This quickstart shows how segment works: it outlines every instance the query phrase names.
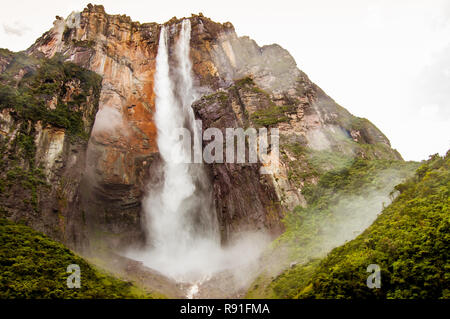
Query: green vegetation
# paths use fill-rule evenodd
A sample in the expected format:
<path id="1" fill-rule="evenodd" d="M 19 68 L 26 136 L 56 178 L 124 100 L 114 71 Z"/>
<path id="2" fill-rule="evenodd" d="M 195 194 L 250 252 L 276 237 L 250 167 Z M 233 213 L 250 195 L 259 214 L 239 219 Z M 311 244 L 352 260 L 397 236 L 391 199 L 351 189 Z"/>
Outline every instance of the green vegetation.
<path id="1" fill-rule="evenodd" d="M 58 55 L 51 59 L 43 59 L 39 61 L 22 53 L 16 53 L 13 60 L 5 71 L 0 75 L 0 109 L 9 108 L 14 109 L 13 116 L 20 120 L 36 122 L 40 120 L 45 124 L 66 129 L 69 136 L 87 139 L 87 133 L 84 129 L 82 106 L 88 104 L 88 97 L 92 95 L 94 104 L 98 102 L 101 86 L 101 77 L 70 62 L 64 62 L 62 57 Z M 70 99 L 64 99 L 73 83 L 79 83 L 80 91 L 76 90 L 71 94 Z M 28 71 L 17 84 L 16 82 L 16 73 L 22 69 Z M 47 108 L 47 104 L 56 97 L 57 103 L 54 109 Z"/>
<path id="2" fill-rule="evenodd" d="M 263 94 L 266 97 L 270 99 L 270 94 L 260 88 L 255 84 L 253 79 L 250 77 L 245 77 L 241 79 L 235 81 L 235 87 L 238 88 L 242 89 L 244 88 L 249 89 L 255 93 L 259 94 Z"/>
<path id="3" fill-rule="evenodd" d="M 404 179 L 417 167 L 417 163 L 385 160 L 373 160 L 355 159 L 350 166 L 329 171 L 320 176 L 317 184 L 308 184 L 304 186 L 302 193 L 305 197 L 309 205 L 309 209 L 315 208 L 322 209 L 326 208 L 338 202 L 342 195 L 351 195 L 366 194 L 371 191 L 385 189 L 387 182 L 397 182 L 393 179 Z M 400 176 L 397 178 L 394 173 L 396 173 Z"/>
<path id="4" fill-rule="evenodd" d="M 52 240 L 46 236 L 26 226 L 14 223 L 5 219 L 0 219 L 0 298 L 126 298 L 152 298 L 152 296 L 134 286 L 129 282 L 125 282 L 97 269 L 59 243 Z M 69 264 L 76 264 L 80 266 L 81 272 L 81 288 L 67 288 L 67 278 L 70 274 L 65 272 Z"/>
<path id="5" fill-rule="evenodd" d="M 253 123 L 259 126 L 266 126 L 264 127 L 272 126 L 278 123 L 283 122 L 289 121 L 288 114 L 295 113 L 296 109 L 295 105 L 287 105 L 279 106 L 275 105 L 271 99 L 269 94 L 260 88 L 256 85 L 251 77 L 246 77 L 235 81 L 235 88 L 250 90 L 255 93 L 263 95 L 269 103 L 270 105 L 266 108 L 254 112 L 249 116 Z"/>
<path id="6" fill-rule="evenodd" d="M 7 139 L 0 140 L 0 144 L 3 156 L 0 159 L 0 196 L 4 195 L 8 197 L 14 194 L 17 190 L 23 198 L 23 204 L 27 205 L 30 210 L 38 211 L 38 201 L 39 191 L 48 187 L 45 176 L 41 168 L 35 166 L 35 160 L 36 148 L 33 135 L 35 129 L 29 123 L 25 123 L 17 130 L 15 139 L 11 141 Z M 5 155 L 6 147 L 9 143 L 11 150 Z M 4 204 L 0 202 L 0 207 Z"/>
<path id="7" fill-rule="evenodd" d="M 354 240 L 333 250 L 320 264 L 308 284 L 299 286 L 297 297 L 304 298 L 450 298 L 449 256 L 450 232 L 450 152 L 443 158 L 435 155 L 427 162 L 418 168 L 414 177 L 394 188 L 401 193 L 391 205 L 387 207 L 379 217 L 370 227 Z M 378 264 L 381 269 L 381 289 L 369 289 L 366 285 L 367 274 L 366 269 L 369 264 Z"/>
<path id="8" fill-rule="evenodd" d="M 294 185 L 300 185 L 306 181 L 318 176 L 318 172 L 311 164 L 309 160 L 311 150 L 302 145 L 298 143 L 281 143 L 280 152 L 281 157 L 283 161 L 288 164 L 287 167 L 288 180 Z M 292 160 L 293 157 L 296 160 Z"/>
<path id="9" fill-rule="evenodd" d="M 365 118 L 364 118 L 353 116 L 351 119 L 350 124 L 350 128 L 354 130 L 363 130 L 372 125 L 373 125 L 370 121 Z"/>
<path id="10" fill-rule="evenodd" d="M 31 72 L 36 69 L 36 65 L 40 62 L 37 58 L 30 56 L 23 52 L 19 52 L 15 53 L 10 51 L 6 49 L 2 49 L 0 55 L 5 58 L 9 61 L 9 63 L 4 71 L 0 75 L 0 82 L 7 82 L 13 85 L 17 84 L 17 79 L 14 77 L 22 70 L 26 70 L 27 72 Z"/>
<path id="11" fill-rule="evenodd" d="M 235 85 L 239 87 L 243 87 L 249 85 L 254 85 L 254 82 L 252 78 L 250 77 L 245 77 L 241 79 L 235 81 Z"/>
<path id="12" fill-rule="evenodd" d="M 256 124 L 260 126 L 271 126 L 281 122 L 285 122 L 289 120 L 288 114 L 293 113 L 291 112 L 296 112 L 295 106 L 289 105 L 285 105 L 281 106 L 271 105 L 270 107 L 256 111 L 250 115 L 250 119 Z"/>
<path id="13" fill-rule="evenodd" d="M 208 103 L 212 102 L 213 101 L 218 101 L 222 106 L 226 106 L 226 104 L 228 101 L 228 94 L 225 92 L 220 91 L 203 97 L 204 100 L 208 101 Z"/>
<path id="14" fill-rule="evenodd" d="M 93 48 L 95 44 L 95 41 L 93 40 L 78 40 L 72 39 L 72 43 L 76 46 L 80 47 Z"/>
<path id="15" fill-rule="evenodd" d="M 319 174 L 325 173 L 331 170 L 338 171 L 342 171 L 350 167 L 354 163 L 354 159 L 350 156 L 340 152 L 336 152 L 325 150 L 320 151 L 310 151 L 308 154 L 308 161 L 313 169 Z"/>
<path id="16" fill-rule="evenodd" d="M 323 238 L 329 238 L 330 227 L 324 232 L 324 225 L 332 225 L 338 221 L 332 217 L 336 214 L 336 209 L 345 198 L 344 194 L 352 195 L 351 202 L 355 202 L 355 194 L 365 194 L 368 187 L 375 190 L 383 185 L 392 174 L 376 174 L 380 169 L 387 168 L 391 171 L 393 167 L 403 175 L 418 165 L 414 163 L 407 163 L 383 161 L 355 161 L 352 166 L 339 172 L 331 171 L 321 176 L 317 185 L 308 185 L 305 189 L 304 194 L 310 205 L 306 208 L 298 207 L 285 218 L 287 230 L 273 246 L 278 247 L 288 246 L 290 254 L 298 263 L 283 272 L 275 278 L 260 276 L 248 293 L 248 297 L 299 298 L 450 298 L 449 262 L 450 226 L 450 151 L 444 158 L 434 155 L 417 169 L 415 174 L 404 182 L 395 186 L 391 194 L 401 193 L 363 233 L 351 241 L 334 249 L 323 259 L 318 259 Z M 371 274 L 366 271 L 369 264 L 378 264 L 381 269 L 381 289 L 369 289 L 366 284 L 367 277 Z M 343 205 L 346 209 L 351 206 Z"/>
<path id="17" fill-rule="evenodd" d="M 40 191 L 47 187 L 41 168 L 36 167 L 36 147 L 35 143 L 36 125 L 39 120 L 44 127 L 48 125 L 65 129 L 66 135 L 70 140 L 81 141 L 85 142 L 89 136 L 88 128 L 89 122 L 93 123 L 93 119 L 98 102 L 101 88 L 101 77 L 70 62 L 64 62 L 64 57 L 57 55 L 51 59 L 38 59 L 27 55 L 23 52 L 15 53 L 2 49 L 0 56 L 8 59 L 9 63 L 6 68 L 0 75 L 0 110 L 8 109 L 13 121 L 10 130 L 16 132 L 9 137 L 0 137 L 0 148 L 2 152 L 0 159 L 0 195 L 3 200 L 16 196 L 23 198 L 24 209 L 37 211 L 39 196 L 44 196 Z"/>
<path id="18" fill-rule="evenodd" d="M 14 54 L 13 52 L 9 50 L 4 48 L 0 48 L 0 57 L 7 58 L 11 58 Z"/>
<path id="19" fill-rule="evenodd" d="M 293 262 L 298 264 L 275 278 L 267 278 L 271 275 L 264 274 L 256 280 L 253 286 L 248 293 L 248 297 L 294 298 L 298 293 L 298 287 L 307 283 L 319 262 L 319 258 L 323 257 L 330 249 L 354 237 L 354 232 L 360 232 L 362 227 L 370 226 L 370 219 L 365 220 L 365 216 L 370 216 L 374 219 L 376 213 L 382 210 L 382 203 L 389 201 L 389 194 L 395 186 L 413 173 L 419 164 L 412 162 L 355 159 L 348 165 L 340 166 L 327 172 L 321 171 L 316 183 L 307 183 L 303 186 L 302 193 L 308 203 L 307 207 L 298 206 L 291 212 L 287 213 L 284 219 L 286 230 L 273 244 L 267 253 L 268 259 L 274 251 L 284 249 L 288 255 L 286 264 Z M 297 153 L 305 154 L 306 150 L 299 148 Z"/>
<path id="20" fill-rule="evenodd" d="M 375 160 L 371 161 L 367 160 L 355 159 L 349 167 L 335 169 L 322 174 L 316 184 L 308 183 L 303 186 L 302 193 L 308 204 L 306 208 L 299 206 L 291 213 L 286 216 L 285 222 L 287 230 L 279 240 L 292 246 L 292 254 L 296 259 L 305 256 L 314 256 L 320 253 L 322 248 L 322 242 L 329 234 L 322 231 L 325 225 L 338 223 L 340 219 L 349 220 L 356 218 L 361 211 L 367 208 L 371 199 L 375 195 L 375 201 L 378 202 L 378 195 L 386 198 L 395 185 L 410 175 L 413 170 L 417 167 L 417 163 L 406 163 L 397 161 Z"/>
<path id="21" fill-rule="evenodd" d="M 367 144 L 363 144 L 361 143 L 357 145 L 361 148 L 360 154 L 361 152 L 367 158 L 382 158 L 397 159 L 401 158 L 401 155 L 394 149 L 392 149 L 387 145 L 383 143 Z"/>
<path id="22" fill-rule="evenodd" d="M 32 207 L 36 212 L 38 208 L 38 191 L 41 186 L 47 187 L 49 186 L 45 179 L 45 175 L 40 168 L 32 168 L 29 170 L 24 170 L 21 166 L 16 166 L 6 171 L 6 179 L 0 179 L 0 194 L 4 192 L 8 189 L 15 185 L 20 185 L 24 189 L 29 191 L 29 198 L 25 198 L 24 201 L 25 204 L 31 204 Z"/>
<path id="23" fill-rule="evenodd" d="M 289 180 L 295 185 L 301 186 L 305 183 L 311 183 L 312 180 L 330 171 L 343 172 L 354 163 L 354 156 L 350 151 L 349 156 L 346 152 L 341 152 L 325 150 L 320 151 L 309 148 L 298 143 L 286 143 L 281 144 L 280 152 L 283 160 L 287 165 Z M 390 150 L 384 153 L 383 145 L 368 145 L 360 145 L 364 150 L 365 160 L 380 158 L 387 159 L 392 158 Z M 341 144 L 344 145 L 345 141 Z"/>

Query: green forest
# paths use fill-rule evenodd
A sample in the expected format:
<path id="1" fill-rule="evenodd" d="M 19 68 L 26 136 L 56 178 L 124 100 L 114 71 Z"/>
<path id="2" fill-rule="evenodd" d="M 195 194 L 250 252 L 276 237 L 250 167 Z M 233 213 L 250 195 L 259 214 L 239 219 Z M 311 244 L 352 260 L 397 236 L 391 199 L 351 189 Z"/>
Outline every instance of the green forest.
<path id="1" fill-rule="evenodd" d="M 90 264 L 63 245 L 36 231 L 25 225 L 14 223 L 3 218 L 0 221 L 0 284 L 1 288 L 0 293 L 0 299 L 11 298 L 78 298 L 88 299 L 95 298 L 152 298 L 152 295 L 137 287 L 130 282 L 121 280 L 106 272 Z M 67 266 L 73 264 L 79 265 L 81 272 L 81 288 L 68 288 L 67 279 L 70 274 L 66 272 Z"/>
<path id="2" fill-rule="evenodd" d="M 427 299 L 450 298 L 450 274 L 449 254 L 450 234 L 450 152 L 444 157 L 435 155 L 418 167 L 414 175 L 402 183 L 395 186 L 392 195 L 399 194 L 392 203 L 386 207 L 372 225 L 356 238 L 334 249 L 323 258 L 312 258 L 296 265 L 267 283 L 267 278 L 260 277 L 249 292 L 247 297 L 296 298 L 374 298 Z M 357 187 L 364 190 L 368 182 L 376 187 L 377 179 L 370 176 L 373 168 L 380 163 L 365 163 L 358 160 L 349 168 L 338 174 L 331 172 L 322 176 L 314 191 L 305 191 L 312 205 L 305 209 L 299 208 L 286 218 L 287 232 L 280 238 L 290 244 L 294 255 L 310 255 L 321 236 L 317 234 L 318 226 L 323 218 L 333 212 L 333 198 L 340 195 L 332 190 L 339 189 L 344 192 Z M 377 264 L 381 270 L 381 288 L 367 288 L 366 280 L 369 275 L 366 268 L 371 264 Z M 360 175 L 364 170 L 369 174 Z"/>

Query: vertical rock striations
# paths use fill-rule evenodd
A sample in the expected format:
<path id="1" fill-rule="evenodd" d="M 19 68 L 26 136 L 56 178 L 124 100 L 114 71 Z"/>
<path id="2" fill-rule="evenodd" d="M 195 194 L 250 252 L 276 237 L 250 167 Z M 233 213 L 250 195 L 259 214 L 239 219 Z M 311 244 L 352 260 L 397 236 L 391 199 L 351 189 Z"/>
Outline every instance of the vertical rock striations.
<path id="1" fill-rule="evenodd" d="M 72 63 L 64 62 L 60 56 L 56 56 L 50 60 L 29 57 L 22 53 L 3 52 L 9 56 L 0 76 L 0 146 L 2 151 L 0 155 L 0 210 L 2 215 L 17 221 L 22 221 L 73 247 L 81 250 L 87 245 L 87 238 L 85 216 L 81 201 L 81 190 L 79 186 L 84 175 L 87 144 L 98 106 L 101 84 L 101 77 Z"/>

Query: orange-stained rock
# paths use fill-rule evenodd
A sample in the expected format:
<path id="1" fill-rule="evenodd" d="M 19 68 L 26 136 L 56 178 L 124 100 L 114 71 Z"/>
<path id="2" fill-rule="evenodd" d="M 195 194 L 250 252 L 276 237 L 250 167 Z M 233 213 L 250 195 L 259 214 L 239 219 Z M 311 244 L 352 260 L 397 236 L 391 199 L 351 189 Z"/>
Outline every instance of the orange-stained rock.
<path id="1" fill-rule="evenodd" d="M 153 23 L 140 24 L 123 15 L 107 15 L 102 6 L 89 5 L 81 12 L 72 14 L 64 20 L 58 16 L 52 29 L 46 33 L 27 50 L 30 55 L 50 57 L 61 53 L 67 60 L 100 74 L 103 78 L 99 104 L 99 109 L 89 143 L 87 165 L 86 183 L 83 187 L 88 189 L 83 197 L 86 209 L 88 224 L 97 224 L 102 231 L 119 235 L 126 241 L 139 236 L 142 215 L 140 204 L 146 185 L 150 178 L 158 178 L 149 176 L 152 166 L 159 157 L 156 140 L 157 132 L 153 118 L 155 107 L 154 80 L 155 66 L 159 37 L 160 25 Z M 192 28 L 191 55 L 196 85 L 207 91 L 215 90 L 224 84 L 215 66 L 212 51 L 215 42 L 221 33 L 234 30 L 231 24 L 222 25 L 202 16 L 193 15 L 191 19 Z M 173 18 L 165 24 L 169 26 L 169 42 L 171 46 L 176 42 L 181 25 L 180 20 Z"/>
<path id="2" fill-rule="evenodd" d="M 131 184 L 136 183 L 134 165 L 127 165 L 134 162 L 136 158 L 145 157 L 157 152 L 156 137 L 156 128 L 153 121 L 154 103 L 153 80 L 159 28 L 156 23 L 141 25 L 123 16 L 115 16 L 107 15 L 101 6 L 88 6 L 82 13 L 73 13 L 65 20 L 57 18 L 52 29 L 41 37 L 28 51 L 35 55 L 44 54 L 47 58 L 59 53 L 64 54 L 66 59 L 94 71 L 103 77 L 102 90 L 100 95 L 99 110 L 110 109 L 120 114 L 120 118 L 110 122 L 108 117 L 101 117 L 107 111 L 98 113 L 89 147 L 102 154 L 102 159 L 95 168 L 100 181 L 105 182 Z M 108 122 L 102 125 L 96 123 L 102 121 Z"/>

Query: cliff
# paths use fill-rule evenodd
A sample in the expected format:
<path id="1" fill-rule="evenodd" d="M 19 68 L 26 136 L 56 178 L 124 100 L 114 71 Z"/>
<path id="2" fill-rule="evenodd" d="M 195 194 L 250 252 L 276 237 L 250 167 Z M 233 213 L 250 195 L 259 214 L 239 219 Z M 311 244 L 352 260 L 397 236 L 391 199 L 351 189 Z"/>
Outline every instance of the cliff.
<path id="1" fill-rule="evenodd" d="M 78 111 L 97 116 L 91 133 L 92 121 L 83 117 L 84 132 L 90 136 L 88 143 L 74 144 L 65 138 L 68 128 L 57 126 L 41 127 L 33 122 L 37 136 L 31 143 L 37 152 L 32 156 L 37 162 L 45 153 L 43 165 L 50 177 L 60 167 L 67 173 L 57 173 L 57 181 L 69 190 L 57 193 L 56 185 L 52 184 L 49 198 L 42 195 L 35 200 L 38 211 L 47 210 L 49 216 L 63 210 L 62 217 L 53 217 L 52 223 L 65 230 L 52 232 L 44 225 L 36 227 L 70 245 L 79 241 L 75 228 L 82 224 L 92 245 L 106 243 L 111 247 L 121 247 L 143 240 L 141 201 L 147 185 L 155 177 L 150 173 L 161 163 L 156 142 L 156 129 L 153 118 L 155 107 L 154 76 L 160 24 L 134 22 L 128 16 L 106 14 L 103 7 L 90 5 L 81 12 L 73 13 L 66 19 L 57 17 L 53 28 L 36 41 L 26 52 L 26 57 L 33 60 L 61 59 L 102 76 L 101 89 L 86 96 L 85 106 Z M 281 170 L 271 175 L 260 175 L 260 164 L 208 164 L 207 168 L 213 187 L 216 207 L 224 242 L 239 230 L 264 229 L 278 235 L 283 229 L 281 221 L 284 211 L 306 204 L 301 191 L 305 182 L 314 182 L 321 173 L 355 157 L 370 158 L 401 159 L 400 155 L 390 147 L 388 139 L 369 121 L 355 117 L 332 100 L 299 69 L 290 54 L 278 45 L 260 47 L 248 37 L 238 37 L 230 23 L 216 23 L 201 15 L 191 15 L 191 55 L 195 81 L 200 97 L 193 105 L 197 118 L 202 120 L 204 130 L 210 127 L 277 127 L 280 131 Z M 13 207 L 18 195 L 10 195 L 11 201 L 6 213 L 14 220 L 31 214 L 23 207 Z M 173 47 L 181 26 L 181 20 L 174 18 L 165 23 L 169 31 L 169 48 Z M 11 119 L 11 110 L 4 108 L 2 113 L 7 139 L 11 139 L 16 123 Z M 0 69 L 3 75 L 12 63 L 1 54 Z M 50 209 L 50 202 L 55 202 L 58 195 L 61 203 L 68 203 L 64 209 Z M 40 224 L 38 217 L 29 222 L 34 226 Z M 24 65 L 18 72 L 22 75 L 28 67 Z M 57 99 L 71 100 L 60 93 Z M 53 102 L 48 102 L 46 109 L 51 109 Z M 73 80 L 75 86 L 84 82 Z"/>
<path id="2" fill-rule="evenodd" d="M 13 53 L 2 49 L 0 53 L 6 62 L 0 77 L 0 145 L 2 151 L 0 157 L 0 194 L 2 215 L 14 220 L 24 222 L 60 241 L 80 249 L 87 244 L 84 213 L 81 203 L 81 183 L 84 175 L 87 144 L 98 106 L 101 83 L 101 77 L 70 62 L 63 62 L 63 58 L 58 55 L 49 60 L 30 57 L 22 53 Z"/>

